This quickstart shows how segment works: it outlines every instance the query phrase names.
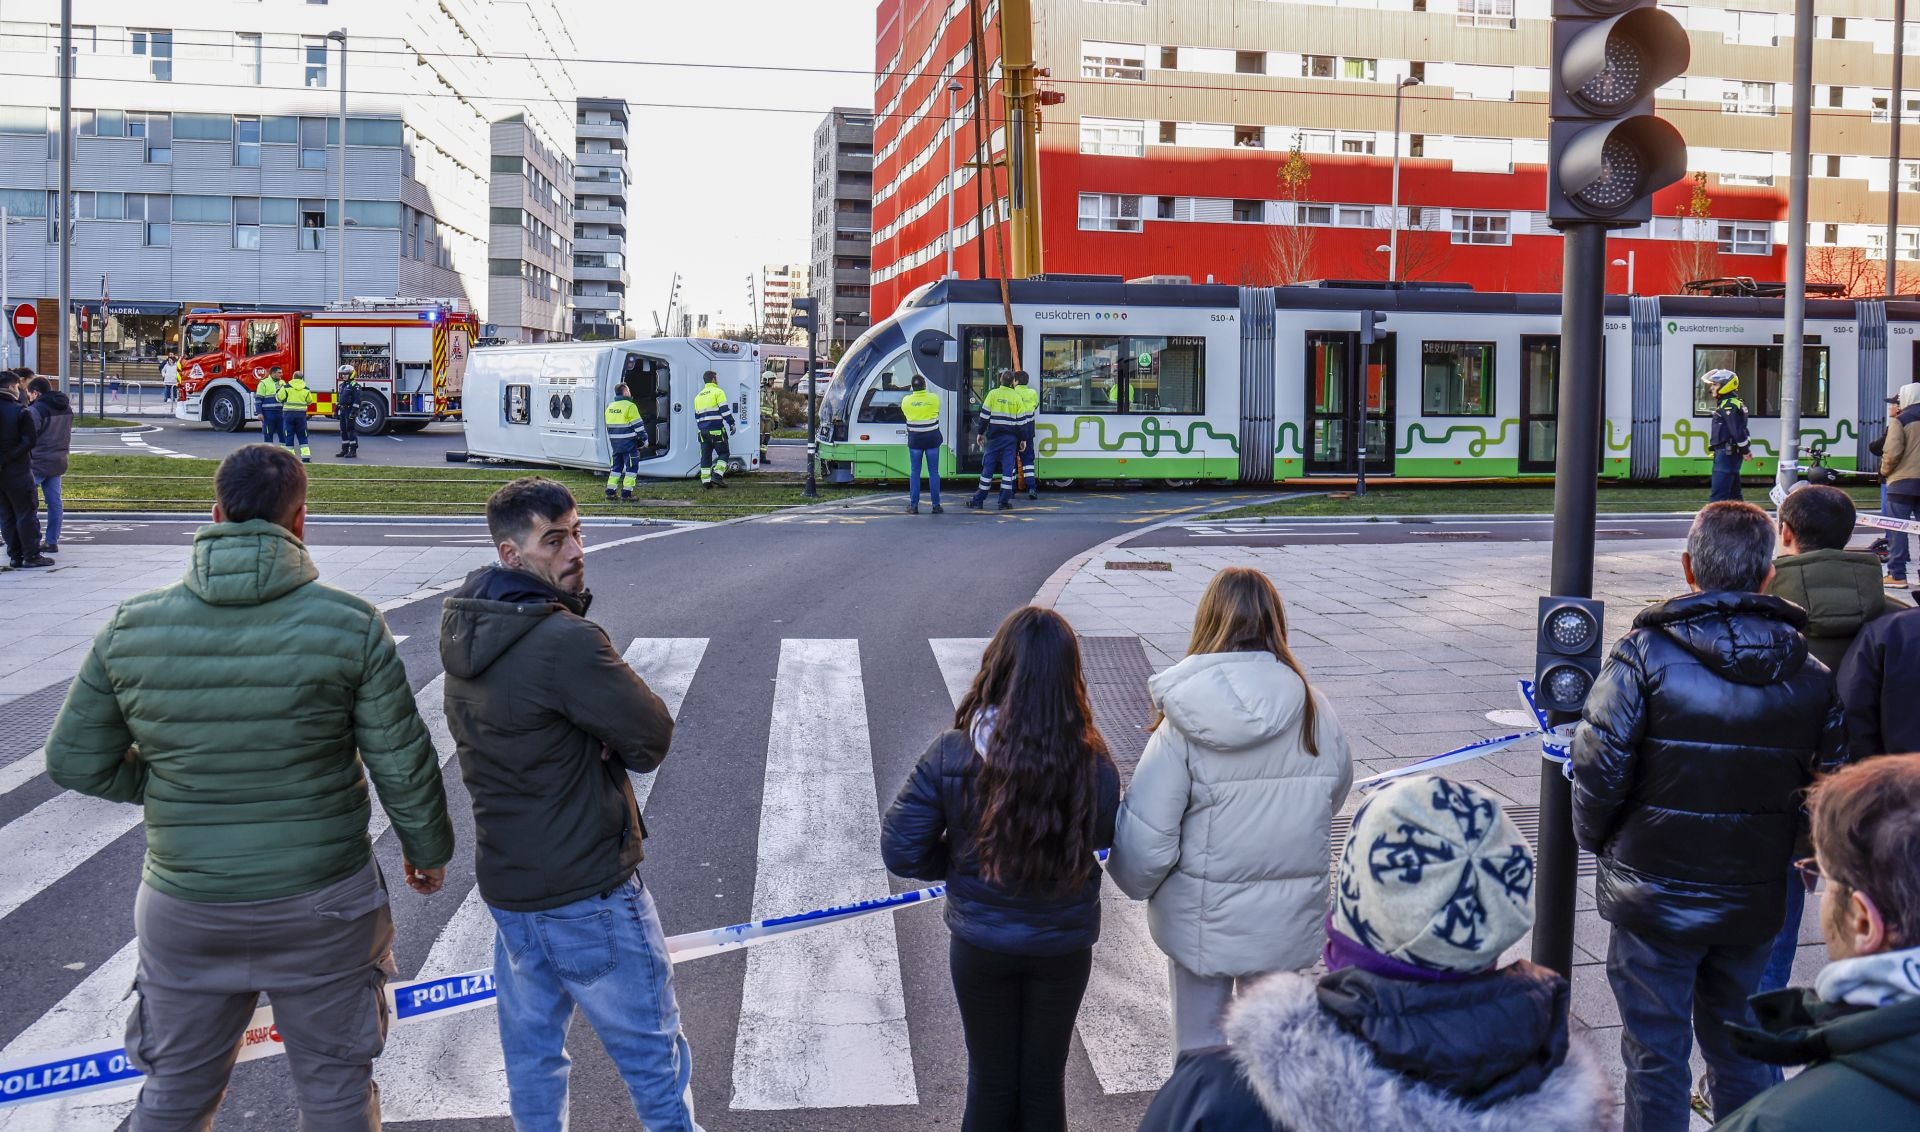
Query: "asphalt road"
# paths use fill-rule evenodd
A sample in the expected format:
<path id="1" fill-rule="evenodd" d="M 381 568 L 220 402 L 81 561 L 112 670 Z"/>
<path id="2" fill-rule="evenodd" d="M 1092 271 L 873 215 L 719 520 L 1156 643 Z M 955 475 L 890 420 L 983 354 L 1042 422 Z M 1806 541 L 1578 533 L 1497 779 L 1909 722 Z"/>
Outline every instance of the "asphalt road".
<path id="1" fill-rule="evenodd" d="M 124 431 L 138 434 L 143 445 L 157 450 L 218 460 L 240 446 L 261 439 L 257 423 L 237 433 L 221 433 L 207 425 L 158 416 L 126 417 L 140 422 L 138 428 Z M 459 423 L 432 424 L 419 433 L 362 437 L 359 462 L 397 466 L 445 466 L 447 451 L 465 451 L 464 430 Z M 309 425 L 311 446 L 318 461 L 330 463 L 338 450 L 337 427 L 329 418 L 315 418 Z M 124 445 L 119 434 L 76 434 L 75 451 L 151 455 Z"/>
<path id="2" fill-rule="evenodd" d="M 811 783 L 769 805 L 780 778 L 769 772 L 770 748 L 789 744 L 816 710 L 850 726 L 813 729 L 830 736 L 865 725 L 871 746 L 872 809 L 857 817 L 871 828 L 927 745 L 952 719 L 949 684 L 934 651 L 952 641 L 988 637 L 1006 614 L 1026 602 L 1059 564 L 1088 548 L 1166 513 L 1219 499 L 1206 493 L 1129 493 L 1048 500 L 1049 511 L 906 517 L 894 513 L 790 515 L 688 530 L 608 548 L 588 559 L 593 611 L 618 648 L 698 642 L 696 675 L 680 674 L 684 693 L 674 747 L 647 804 L 648 858 L 642 869 L 670 935 L 752 919 L 770 848 L 761 830 L 771 817 L 810 821 Z M 742 1008 L 759 1009 L 747 988 L 749 958 L 738 953 L 683 963 L 675 975 L 695 1062 L 694 1088 L 702 1123 L 710 1129 L 920 1130 L 959 1123 L 966 1062 L 946 967 L 947 932 L 934 908 L 897 915 L 897 949 L 871 957 L 875 984 L 897 977 L 910 1048 L 899 1052 L 916 1103 L 862 1107 L 733 1109 L 738 1091 L 764 1084 L 770 1067 L 736 1056 Z M 5 917 L 6 947 L 0 950 L 0 1027 L 13 1034 L 49 1010 L 128 942 L 144 833 L 134 825 Z M 459 842 L 444 893 L 422 899 L 392 881 L 399 975 L 412 978 L 452 938 L 473 955 L 474 932 L 456 916 L 473 883 L 471 810 L 454 762 L 446 779 Z M 391 1060 L 386 1094 L 391 1127 L 492 1132 L 511 1126 L 497 1108 L 472 1101 L 471 1070 L 453 1049 L 421 1061 Z M 590 1031 L 580 1022 L 573 1032 L 574 1129 L 636 1128 L 624 1089 Z M 295 1123 L 284 1061 L 276 1058 L 240 1066 L 218 1121 L 219 1129 L 282 1129 Z M 856 660 L 854 716 L 842 697 L 816 705 L 781 697 L 781 687 L 806 674 L 783 666 L 783 650 L 800 656 L 822 638 Z M 1067 1076 L 1075 1128 L 1131 1127 L 1147 1103 L 1146 1093 L 1106 1094 L 1078 1043 Z M 425 701 L 436 689 L 439 602 L 430 598 L 389 612 L 412 682 Z M 43 775 L 0 795 L 0 823 L 10 822 L 61 794 Z M 824 819 L 793 851 L 803 854 L 861 836 Z M 375 848 L 390 879 L 400 870 L 397 843 L 389 834 Z M 182 538 L 183 526 L 169 522 L 138 528 L 156 537 Z M 420 1119 L 424 1097 L 434 1097 L 432 1112 L 460 1118 Z"/>

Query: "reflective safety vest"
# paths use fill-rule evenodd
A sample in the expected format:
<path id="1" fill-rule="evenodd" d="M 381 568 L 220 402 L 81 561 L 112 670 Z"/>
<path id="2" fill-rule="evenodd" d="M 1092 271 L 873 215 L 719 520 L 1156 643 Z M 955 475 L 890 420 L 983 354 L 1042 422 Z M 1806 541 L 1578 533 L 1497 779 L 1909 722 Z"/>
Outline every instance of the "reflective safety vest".
<path id="1" fill-rule="evenodd" d="M 647 435 L 640 411 L 633 401 L 623 397 L 612 401 L 603 413 L 609 439 L 616 445 L 626 442 L 645 444 Z"/>
<path id="2" fill-rule="evenodd" d="M 990 438 L 998 436 L 1016 437 L 1020 435 L 1023 413 L 1022 399 L 1014 388 L 999 386 L 988 393 L 983 404 L 980 419 L 980 429 Z"/>
<path id="3" fill-rule="evenodd" d="M 256 397 L 263 407 L 278 407 L 278 395 L 284 384 L 268 376 L 259 378 L 256 387 Z"/>
<path id="4" fill-rule="evenodd" d="M 1034 425 L 1040 400 L 1038 391 L 1030 385 L 1018 385 L 1013 390 L 1018 397 L 1022 416 L 1022 426 L 1030 432 Z"/>
<path id="5" fill-rule="evenodd" d="M 306 413 L 317 400 L 317 396 L 308 389 L 303 378 L 295 377 L 280 387 L 277 393 L 277 399 L 283 411 L 290 412 Z"/>
<path id="6" fill-rule="evenodd" d="M 707 382 L 693 400 L 697 430 L 704 432 L 734 431 L 735 419 L 732 406 L 723 390 L 715 383 Z"/>
<path id="7" fill-rule="evenodd" d="M 938 421 L 940 406 L 939 396 L 925 389 L 910 392 L 902 399 L 901 408 L 910 433 L 935 433 L 939 431 Z"/>

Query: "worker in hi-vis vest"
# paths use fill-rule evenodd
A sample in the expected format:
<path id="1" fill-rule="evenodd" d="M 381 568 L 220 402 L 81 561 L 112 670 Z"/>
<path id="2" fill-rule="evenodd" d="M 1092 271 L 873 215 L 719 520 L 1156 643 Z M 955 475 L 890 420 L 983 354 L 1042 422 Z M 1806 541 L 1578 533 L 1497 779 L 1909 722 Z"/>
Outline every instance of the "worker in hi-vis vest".
<path id="1" fill-rule="evenodd" d="M 1021 472 L 1028 500 L 1038 500 L 1037 490 L 1035 428 L 1040 400 L 1038 391 L 1030 383 L 1029 374 L 1023 370 L 1016 370 L 1014 391 L 1020 399 L 1021 417 L 1021 434 L 1019 446 Z"/>
<path id="2" fill-rule="evenodd" d="M 290 380 L 280 387 L 277 396 L 281 410 L 283 431 L 286 447 L 297 454 L 303 463 L 311 463 L 308 433 L 308 413 L 318 399 L 308 388 L 301 373 L 296 373 Z"/>
<path id="3" fill-rule="evenodd" d="M 940 398 L 928 389 L 925 377 L 916 373 L 911 380 L 911 390 L 902 400 L 901 407 L 907 426 L 907 438 L 910 474 L 910 496 L 907 513 L 918 514 L 921 485 L 921 470 L 924 462 L 930 486 L 932 513 L 944 513 L 940 501 L 940 452 L 943 439 L 939 424 Z"/>
<path id="4" fill-rule="evenodd" d="M 1020 436 L 1021 400 L 1014 388 L 1015 377 L 1011 370 L 1001 370 L 999 377 L 999 385 L 988 393 L 983 404 L 977 428 L 985 437 L 982 469 L 976 491 L 966 505 L 971 508 L 982 509 L 987 493 L 998 481 L 1000 510 L 1011 509 L 1018 455 L 1017 450 Z"/>
<path id="5" fill-rule="evenodd" d="M 618 383 L 614 390 L 615 396 L 603 413 L 611 448 L 611 462 L 605 488 L 606 499 L 613 500 L 617 494 L 620 499 L 631 501 L 636 484 L 640 448 L 647 443 L 648 435 L 640 410 L 630 398 L 628 385 Z"/>
<path id="6" fill-rule="evenodd" d="M 704 487 L 726 487 L 724 480 L 730 455 L 728 439 L 737 426 L 733 407 L 718 382 L 716 373 L 708 370 L 704 375 L 704 384 L 694 399 L 695 426 L 700 440 L 700 477 Z"/>
<path id="7" fill-rule="evenodd" d="M 281 371 L 278 366 L 270 368 L 258 377 L 255 392 L 256 408 L 261 419 L 263 442 L 276 445 L 285 443 L 281 409 L 278 397 L 282 383 L 280 379 Z"/>

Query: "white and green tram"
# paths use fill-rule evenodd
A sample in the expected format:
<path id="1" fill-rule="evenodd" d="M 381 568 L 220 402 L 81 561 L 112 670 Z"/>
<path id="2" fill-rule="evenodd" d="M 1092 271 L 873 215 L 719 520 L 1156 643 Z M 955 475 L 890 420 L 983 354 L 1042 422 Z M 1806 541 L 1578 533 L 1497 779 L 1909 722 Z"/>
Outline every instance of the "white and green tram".
<path id="1" fill-rule="evenodd" d="M 1257 483 L 1357 473 L 1363 456 L 1369 477 L 1508 477 L 1553 472 L 1561 353 L 1559 295 L 1486 293 L 1450 287 L 1313 285 L 1274 288 L 1057 276 L 1009 283 L 1014 341 L 1011 345 L 997 280 L 942 280 L 921 288 L 849 347 L 822 399 L 820 455 L 837 481 L 905 479 L 907 472 L 906 425 L 899 407 L 916 370 L 943 394 L 943 474 L 978 472 L 981 452 L 972 424 L 992 377 L 1003 368 L 1024 369 L 1040 394 L 1036 464 L 1042 481 L 1137 480 Z M 1758 474 L 1773 470 L 1782 375 L 1783 301 L 1775 297 L 1609 296 L 1606 309 L 1601 474 L 1643 480 L 1710 473 L 1707 421 L 1713 406 L 1696 376 L 1713 367 L 1738 372 L 1751 419 Z M 1867 445 L 1883 429 L 1888 391 L 1920 375 L 1920 300 L 1808 300 L 1801 445 L 1822 444 L 1836 467 L 1874 467 Z"/>

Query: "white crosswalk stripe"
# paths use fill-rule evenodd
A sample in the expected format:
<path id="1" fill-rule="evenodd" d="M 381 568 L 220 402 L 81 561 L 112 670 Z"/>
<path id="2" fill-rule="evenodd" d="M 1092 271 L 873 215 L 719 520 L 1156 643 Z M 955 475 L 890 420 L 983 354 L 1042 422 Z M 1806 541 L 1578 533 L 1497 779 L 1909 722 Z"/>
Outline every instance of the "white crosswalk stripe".
<path id="1" fill-rule="evenodd" d="M 23 785 L 45 771 L 45 749 L 42 747 L 0 768 L 0 797 Z"/>
<path id="2" fill-rule="evenodd" d="M 732 1108 L 758 1110 L 918 1104 L 893 917 L 870 916 L 749 950 L 734 1056 Z M 762 805 L 752 915 L 757 919 L 887 895 L 890 886 L 879 856 L 880 822 L 857 640 L 783 640 L 776 680 Z"/>
<path id="3" fill-rule="evenodd" d="M 0 918 L 9 915 L 142 822 L 142 809 L 138 806 L 64 791 L 0 828 L 0 860 L 7 864 L 0 872 Z"/>

